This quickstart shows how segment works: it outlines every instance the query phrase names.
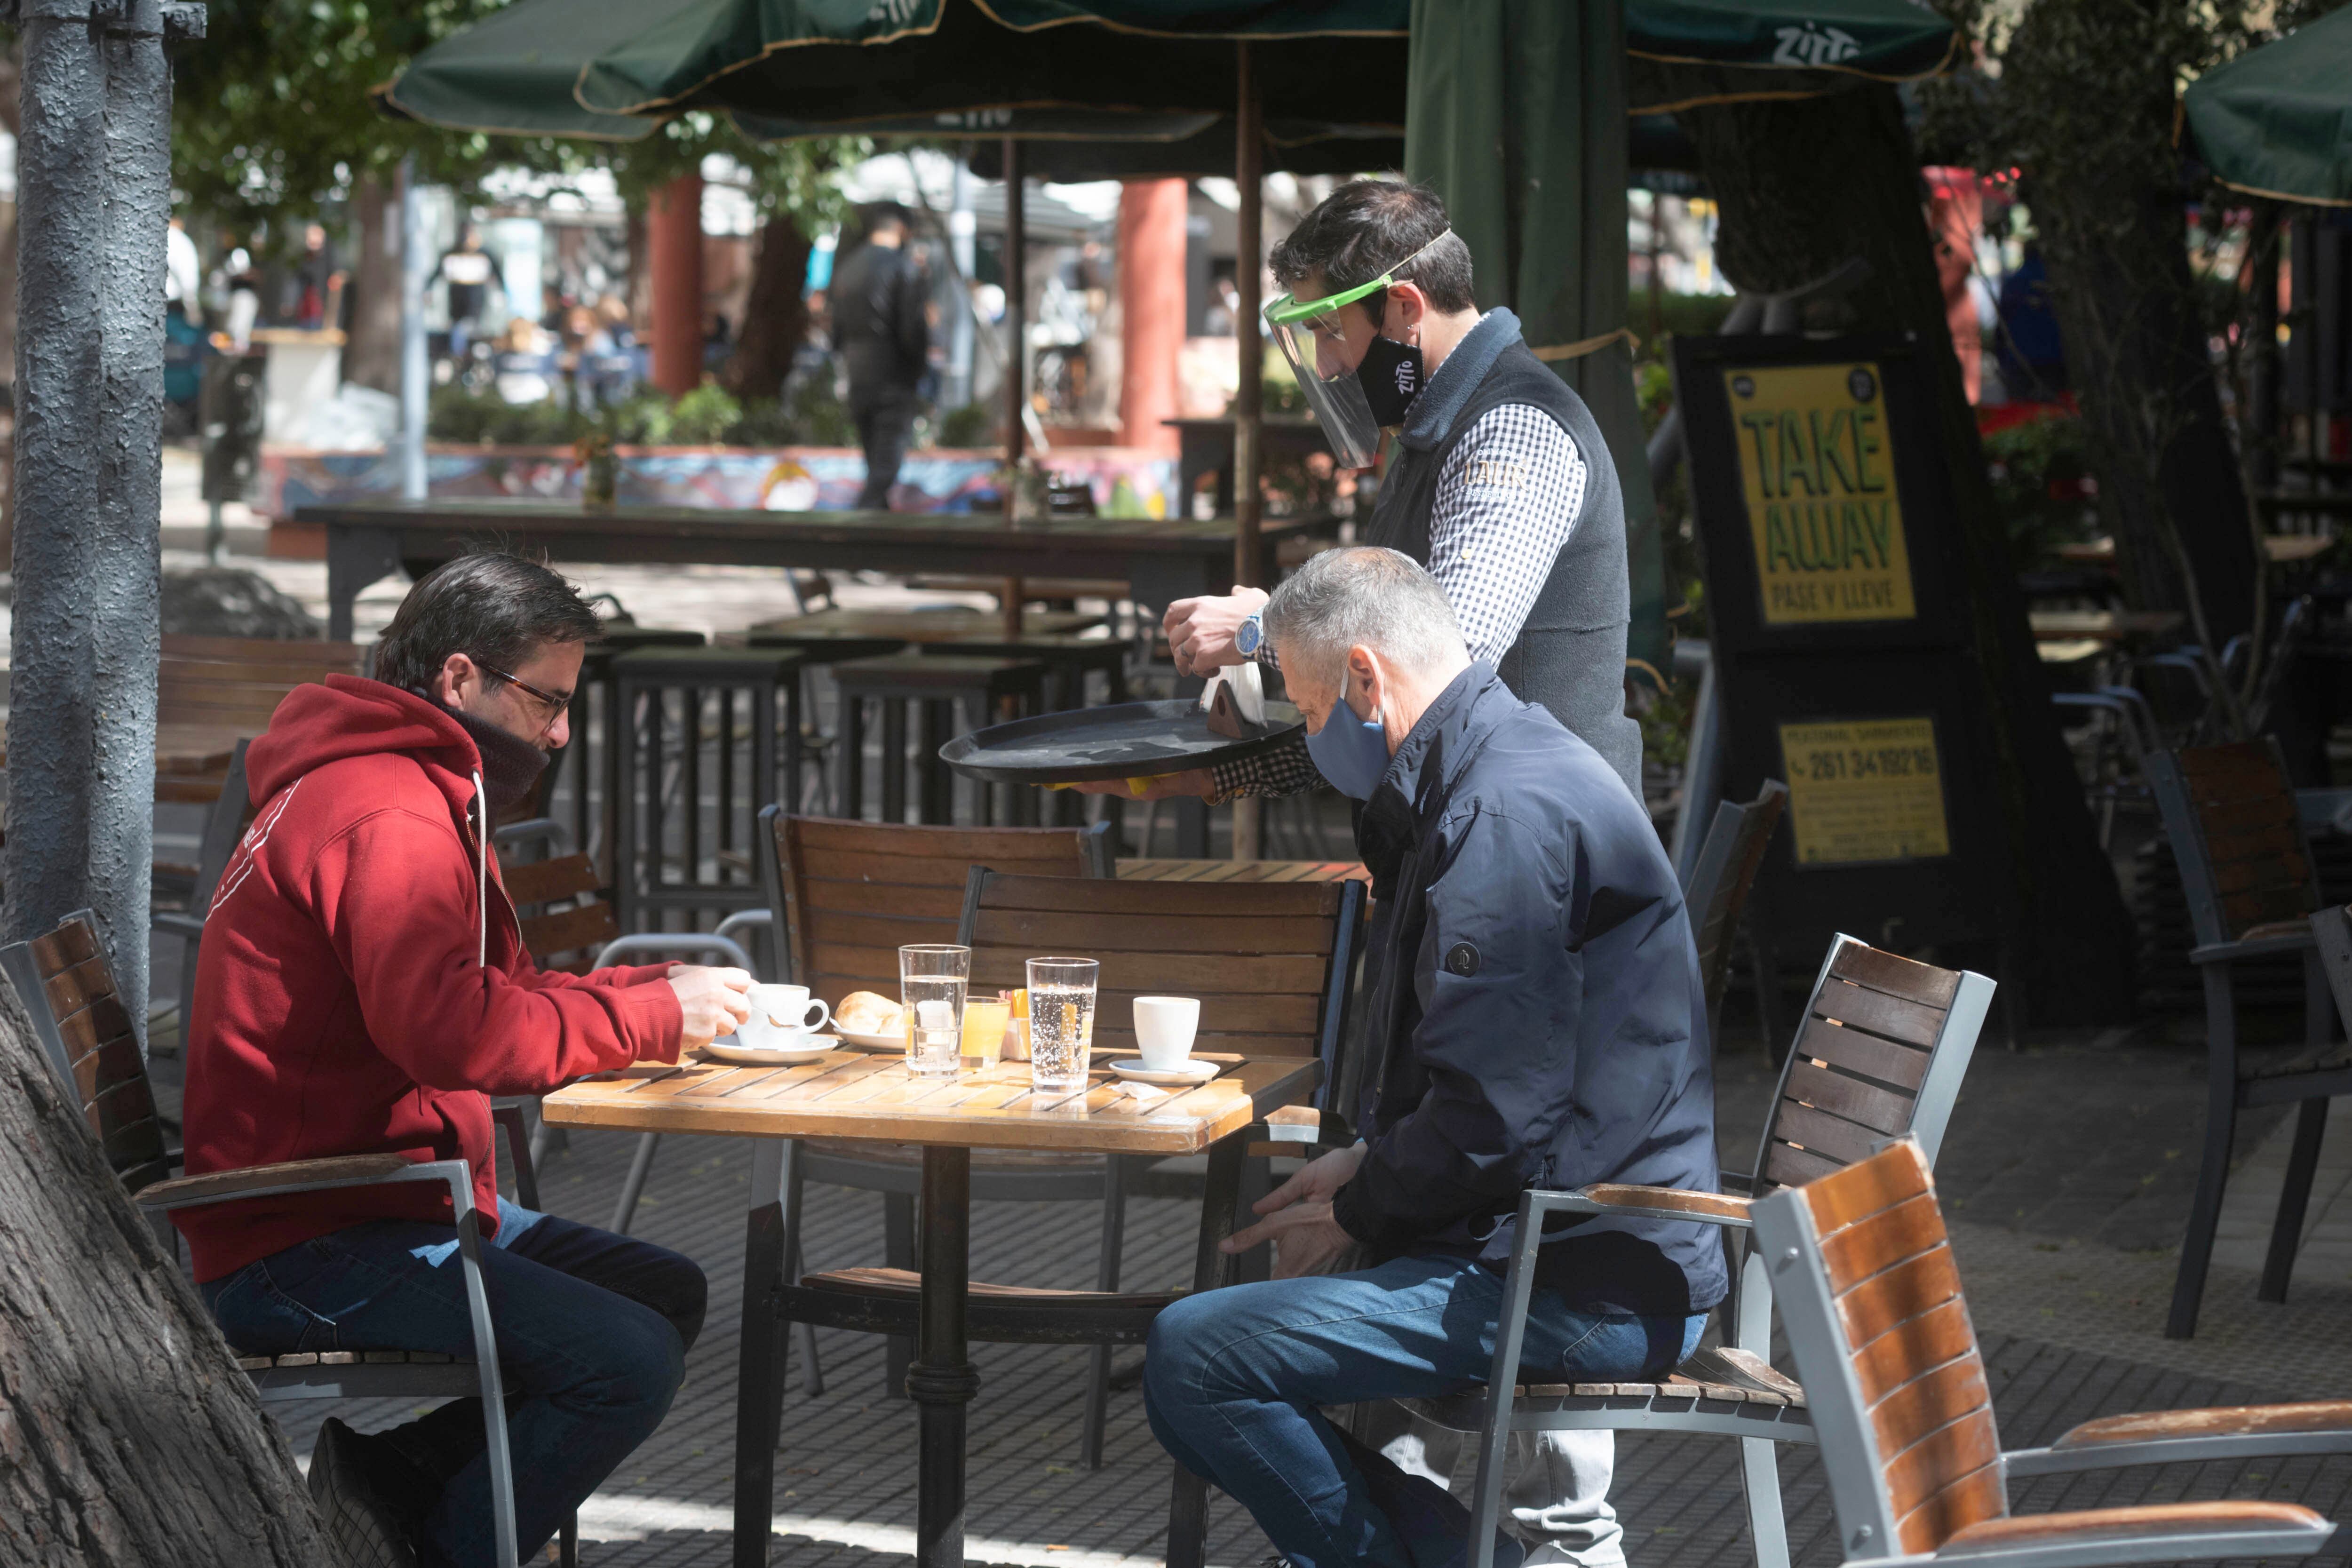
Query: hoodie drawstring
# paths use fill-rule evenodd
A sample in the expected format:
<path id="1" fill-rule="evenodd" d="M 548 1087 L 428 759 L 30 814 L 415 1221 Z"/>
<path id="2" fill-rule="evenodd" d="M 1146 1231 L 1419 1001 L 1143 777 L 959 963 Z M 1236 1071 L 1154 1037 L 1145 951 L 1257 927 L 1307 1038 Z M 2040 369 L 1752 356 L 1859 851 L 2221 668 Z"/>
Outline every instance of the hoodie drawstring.
<path id="1" fill-rule="evenodd" d="M 478 768 L 472 774 L 477 792 L 475 803 L 480 824 L 478 840 L 478 966 L 487 967 L 487 866 L 490 832 L 489 816 L 482 774 Z"/>

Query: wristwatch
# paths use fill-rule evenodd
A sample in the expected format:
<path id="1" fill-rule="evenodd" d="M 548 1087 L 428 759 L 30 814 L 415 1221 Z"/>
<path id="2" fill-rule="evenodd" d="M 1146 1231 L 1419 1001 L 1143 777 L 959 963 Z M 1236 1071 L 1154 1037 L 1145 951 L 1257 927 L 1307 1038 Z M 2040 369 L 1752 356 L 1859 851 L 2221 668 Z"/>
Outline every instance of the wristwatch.
<path id="1" fill-rule="evenodd" d="M 1241 623 L 1234 633 L 1234 647 L 1246 658 L 1255 658 L 1263 643 L 1264 637 L 1262 614 L 1253 613 Z"/>

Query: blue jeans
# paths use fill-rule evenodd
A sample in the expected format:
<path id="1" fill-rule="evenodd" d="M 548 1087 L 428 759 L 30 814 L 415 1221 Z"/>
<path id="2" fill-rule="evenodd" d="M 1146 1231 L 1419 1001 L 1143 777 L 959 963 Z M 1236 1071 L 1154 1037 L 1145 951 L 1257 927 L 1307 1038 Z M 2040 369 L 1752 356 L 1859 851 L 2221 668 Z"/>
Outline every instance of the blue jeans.
<path id="1" fill-rule="evenodd" d="M 1468 1512 L 1440 1487 L 1405 1472 L 1328 1423 L 1318 1407 L 1392 1398 L 1436 1396 L 1482 1384 L 1489 1372 L 1503 1296 L 1501 1275 L 1464 1258 L 1429 1257 L 1401 1258 L 1362 1272 L 1250 1284 L 1190 1296 L 1162 1311 L 1151 1331 L 1145 1364 L 1146 1409 L 1154 1433 L 1178 1461 L 1240 1500 L 1295 1568 L 1338 1568 L 1366 1563 L 1387 1568 L 1438 1568 L 1465 1560 Z M 1537 1381 L 1637 1381 L 1660 1377 L 1696 1347 L 1706 1317 L 1640 1317 L 1580 1312 L 1541 1288 L 1532 1296 L 1522 1356 L 1522 1372 Z M 1517 1563 L 1517 1546 L 1498 1546 L 1497 1563 Z"/>
<path id="2" fill-rule="evenodd" d="M 530 1556 L 660 1422 L 682 1380 L 684 1354 L 702 1327 L 707 1283 L 697 1264 L 663 1248 L 502 1203 L 499 1238 L 482 1248 L 482 1267 L 506 1391 L 519 1539 Z M 202 1287 L 205 1300 L 232 1346 L 254 1355 L 369 1347 L 473 1355 L 470 1320 L 452 1226 L 388 1219 L 352 1226 L 291 1247 Z M 454 1401 L 380 1436 L 440 1492 L 425 1517 L 419 1553 L 430 1568 L 488 1568 L 495 1560 L 486 1435 L 478 1398 Z"/>

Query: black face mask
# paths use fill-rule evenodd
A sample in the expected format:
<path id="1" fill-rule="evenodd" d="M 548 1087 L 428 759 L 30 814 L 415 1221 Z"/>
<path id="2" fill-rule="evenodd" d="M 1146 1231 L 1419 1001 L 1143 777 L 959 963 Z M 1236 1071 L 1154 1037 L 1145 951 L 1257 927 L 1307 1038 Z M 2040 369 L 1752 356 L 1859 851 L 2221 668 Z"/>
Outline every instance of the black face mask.
<path id="1" fill-rule="evenodd" d="M 1399 342 L 1377 333 L 1358 367 L 1357 377 L 1376 424 L 1384 428 L 1402 425 L 1412 404 L 1423 386 L 1423 352 L 1418 346 Z"/>
<path id="2" fill-rule="evenodd" d="M 443 708 L 474 741 L 482 763 L 484 793 L 493 818 L 503 816 L 531 795 L 551 759 L 535 744 L 457 708 Z"/>

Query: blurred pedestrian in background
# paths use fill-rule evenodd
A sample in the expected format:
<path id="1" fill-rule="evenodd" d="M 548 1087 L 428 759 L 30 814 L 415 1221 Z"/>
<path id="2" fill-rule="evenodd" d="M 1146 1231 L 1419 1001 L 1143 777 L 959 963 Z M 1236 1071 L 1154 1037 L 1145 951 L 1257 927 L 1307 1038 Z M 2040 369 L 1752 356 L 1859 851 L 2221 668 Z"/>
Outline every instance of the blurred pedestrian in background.
<path id="1" fill-rule="evenodd" d="M 925 310 L 928 283 L 907 252 L 908 219 L 902 209 L 887 205 L 870 213 L 866 242 L 835 267 L 829 291 L 834 342 L 845 365 L 850 385 L 850 408 L 866 457 L 867 477 L 856 505 L 862 510 L 888 510 L 891 489 L 903 461 L 919 401 L 917 389 L 927 367 L 929 333 Z"/>

